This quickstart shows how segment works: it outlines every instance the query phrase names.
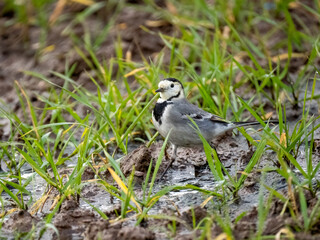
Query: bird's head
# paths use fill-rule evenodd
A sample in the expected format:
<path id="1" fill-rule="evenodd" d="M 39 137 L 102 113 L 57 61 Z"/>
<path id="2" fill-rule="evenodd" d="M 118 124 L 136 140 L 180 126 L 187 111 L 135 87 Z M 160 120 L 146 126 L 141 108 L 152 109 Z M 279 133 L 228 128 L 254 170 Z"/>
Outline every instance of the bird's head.
<path id="1" fill-rule="evenodd" d="M 168 101 L 175 99 L 180 99 L 185 97 L 184 93 L 184 89 L 182 83 L 178 80 L 174 78 L 167 78 L 159 82 L 157 91 L 155 92 L 159 92 L 160 94 L 161 99 L 165 101 L 170 100 Z"/>

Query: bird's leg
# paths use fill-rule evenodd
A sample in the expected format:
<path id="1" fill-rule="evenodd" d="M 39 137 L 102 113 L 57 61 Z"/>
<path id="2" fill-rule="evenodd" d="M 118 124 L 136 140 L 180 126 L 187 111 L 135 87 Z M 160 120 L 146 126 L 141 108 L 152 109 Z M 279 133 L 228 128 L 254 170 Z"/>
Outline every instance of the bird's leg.
<path id="1" fill-rule="evenodd" d="M 252 150 L 252 145 L 248 139 L 246 139 L 246 140 L 249 150 Z"/>
<path id="2" fill-rule="evenodd" d="M 176 158 L 177 154 L 177 147 L 176 145 L 172 145 L 173 147 L 173 156 L 170 158 L 167 157 L 168 154 L 167 153 L 165 154 L 166 156 L 170 161 L 166 168 L 158 180 L 159 181 L 161 180 L 166 173 L 169 168 L 172 164 Z"/>
<path id="3" fill-rule="evenodd" d="M 166 159 L 170 159 L 169 158 L 168 150 L 169 148 L 167 144 L 165 147 L 165 153 L 164 151 L 165 157 Z"/>
<path id="4" fill-rule="evenodd" d="M 177 148 L 179 148 L 175 145 L 173 145 L 173 159 L 175 159 L 177 155 Z"/>

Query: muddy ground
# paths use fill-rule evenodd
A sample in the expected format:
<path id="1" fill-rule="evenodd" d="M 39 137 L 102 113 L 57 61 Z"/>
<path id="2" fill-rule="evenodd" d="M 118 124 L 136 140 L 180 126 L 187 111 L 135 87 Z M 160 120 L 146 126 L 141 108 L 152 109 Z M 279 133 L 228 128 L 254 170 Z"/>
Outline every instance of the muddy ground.
<path id="1" fill-rule="evenodd" d="M 201 203 L 208 197 L 196 191 L 173 191 L 159 201 L 151 214 L 162 214 L 175 216 L 182 220 L 177 225 L 177 233 L 173 236 L 168 229 L 169 221 L 149 219 L 139 225 L 134 227 L 134 219 L 124 222 L 104 220 L 83 200 L 89 201 L 99 208 L 112 220 L 116 219 L 116 213 L 120 208 L 120 202 L 112 198 L 97 184 L 90 183 L 84 186 L 79 200 L 72 198 L 65 200 L 52 222 L 59 233 L 60 239 L 166 239 L 171 237 L 177 239 L 193 239 L 200 236 L 200 230 L 192 231 L 192 220 L 190 207 L 194 208 L 197 223 L 206 217 L 211 216 L 214 208 L 212 204 L 208 206 L 200 207 Z M 52 86 L 28 75 L 23 71 L 33 71 L 41 73 L 59 86 L 63 84 L 62 80 L 54 76 L 50 71 L 64 73 L 66 61 L 71 65 L 77 62 L 77 66 L 72 76 L 73 79 L 90 90 L 95 90 L 95 86 L 88 77 L 87 72 L 94 74 L 74 49 L 75 43 L 62 32 L 70 24 L 63 22 L 52 26 L 47 37 L 47 46 L 55 46 L 52 50 L 39 53 L 39 45 L 40 29 L 33 26 L 26 30 L 17 24 L 7 28 L 5 23 L 13 17 L 10 12 L 0 16 L 0 106 L 16 113 L 22 121 L 31 122 L 25 116 L 15 88 L 15 81 L 19 82 L 29 95 L 33 105 L 40 107 L 44 105 L 38 96 L 46 96 Z M 99 48 L 97 56 L 100 61 L 107 60 L 115 56 L 114 40 L 120 35 L 123 52 L 130 53 L 132 61 L 142 61 L 142 56 L 146 59 L 154 59 L 165 46 L 159 35 L 149 33 L 141 29 L 141 25 L 150 28 L 155 32 L 160 32 L 173 36 L 179 36 L 179 30 L 166 21 L 160 26 L 149 26 L 147 20 L 158 20 L 157 16 L 144 12 L 132 7 L 125 7 L 117 18 L 115 26 Z M 206 161 L 205 155 L 201 149 L 181 149 L 177 152 L 179 156 L 162 181 L 156 185 L 155 192 L 163 187 L 176 184 L 192 184 L 209 190 L 213 188 L 213 178 Z M 234 223 L 232 230 L 237 240 L 249 238 L 257 229 L 257 206 L 260 187 L 261 173 L 255 170 L 247 179 L 244 187 L 238 193 L 237 200 L 229 204 L 230 217 Z M 228 136 L 216 145 L 217 152 L 225 167 L 234 175 L 243 170 L 253 154 L 255 149 L 248 146 L 244 138 L 239 136 Z M 154 164 L 163 142 L 159 142 L 148 148 L 132 143 L 135 149 L 120 163 L 124 174 L 129 175 L 134 164 L 136 172 L 136 195 L 142 194 L 141 187 L 151 158 Z M 53 190 L 52 196 L 46 203 L 42 212 L 33 215 L 28 211 L 16 211 L 7 218 L 2 227 L 3 235 L 12 237 L 13 231 L 28 232 L 34 226 L 40 229 L 44 226 L 43 218 L 49 213 L 56 194 Z M 298 229 L 302 223 L 302 219 L 292 219 L 281 202 L 273 199 L 263 235 L 275 235 L 285 228 Z M 287 194 L 287 184 L 279 175 L 271 171 L 262 178 L 277 190 Z M 86 19 L 92 28 L 92 35 L 110 20 L 105 12 L 98 12 Z M 309 233 L 295 233 L 295 239 L 320 239 L 320 223 L 316 223 Z M 298 69 L 303 68 L 306 60 L 302 58 L 292 59 L 288 75 L 294 79 Z M 0 140 L 4 141 L 8 140 L 10 129 L 9 119 L 0 118 Z M 294 123 L 298 120 L 302 110 L 301 106 L 287 106 L 288 119 Z M 267 150 L 257 168 L 274 165 L 275 153 Z M 318 28 L 319 23 L 312 15 L 308 16 L 300 9 L 292 9 L 298 14 L 303 15 L 302 19 L 310 25 L 310 29 Z M 318 198 L 306 192 L 309 211 L 313 210 Z M 81 11 L 84 7 L 73 3 L 64 10 L 71 13 Z M 83 175 L 83 182 L 95 178 L 95 173 L 88 168 Z M 84 35 L 84 27 L 77 23 L 73 28 L 73 32 L 80 37 Z M 211 237 L 221 236 L 222 230 L 215 222 L 212 228 Z M 56 239 L 57 235 L 53 229 L 45 233 L 44 238 Z M 319 105 L 312 101 L 310 115 L 318 113 Z M 270 26 L 262 22 L 257 24 L 261 32 L 266 31 Z M 319 161 L 320 143 L 315 149 L 314 160 Z M 235 222 L 236 217 L 247 210 L 247 214 L 239 221 Z M 44 190 L 40 185 L 44 184 L 38 179 L 39 197 Z M 278 38 L 268 44 L 275 44 L 283 38 L 279 32 Z M 165 158 L 159 172 L 163 171 L 168 161 Z M 320 135 L 318 131 L 315 135 L 316 144 L 320 142 Z M 302 150 L 298 159 L 302 165 L 304 156 Z M 248 59 L 242 59 L 241 63 L 249 65 Z M 170 56 L 165 56 L 164 64 L 168 63 Z M 165 7 L 164 3 L 159 3 L 160 7 Z M 84 107 L 79 106 L 79 112 Z M 105 178 L 111 177 L 106 173 Z M 279 51 L 286 52 L 286 48 Z M 61 170 L 68 172 L 68 168 Z M 298 29 L 300 24 L 296 23 Z"/>

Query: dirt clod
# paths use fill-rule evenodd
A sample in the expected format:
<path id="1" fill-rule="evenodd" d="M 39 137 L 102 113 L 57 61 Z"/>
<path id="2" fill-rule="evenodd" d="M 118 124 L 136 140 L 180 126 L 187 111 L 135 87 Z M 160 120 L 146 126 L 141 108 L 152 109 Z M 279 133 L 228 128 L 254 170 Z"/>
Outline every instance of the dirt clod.
<path id="1" fill-rule="evenodd" d="M 201 220 L 207 216 L 207 211 L 203 208 L 199 206 L 194 207 L 196 208 L 185 210 L 182 214 L 182 219 L 184 219 L 191 227 L 193 224 L 194 219 L 197 225 Z"/>
<path id="2" fill-rule="evenodd" d="M 140 177 L 147 173 L 149 166 L 150 163 L 152 159 L 151 153 L 151 149 L 143 145 L 141 146 L 130 153 L 123 159 L 122 160 L 120 164 L 120 167 L 122 171 L 125 175 L 126 176 L 130 175 L 132 171 L 134 165 L 135 171 L 139 174 L 135 174 L 135 175 Z"/>
<path id="3" fill-rule="evenodd" d="M 72 199 L 64 201 L 61 205 L 60 212 L 65 212 L 69 211 L 74 210 L 79 207 L 79 205 L 76 200 Z"/>
<path id="4" fill-rule="evenodd" d="M 256 208 L 255 208 L 245 216 L 235 225 L 234 230 L 235 239 L 248 239 L 255 231 L 256 227 L 256 223 L 258 212 Z"/>
<path id="5" fill-rule="evenodd" d="M 94 179 L 95 175 L 95 172 L 91 169 L 93 168 L 86 168 L 83 173 L 81 177 L 81 180 L 84 181 L 92 179 Z"/>
<path id="6" fill-rule="evenodd" d="M 84 239 L 87 240 L 95 240 L 99 239 L 104 240 L 112 240 L 116 239 L 127 240 L 151 240 L 155 239 L 155 234 L 149 230 L 139 227 L 120 227 L 120 225 L 112 226 L 111 227 L 107 221 L 100 220 L 100 221 L 93 223 L 90 224 L 87 228 L 84 234 Z"/>
<path id="7" fill-rule="evenodd" d="M 29 232 L 32 228 L 34 226 L 39 222 L 39 219 L 36 217 L 32 216 L 29 212 L 24 210 L 20 210 L 20 211 L 13 213 L 5 223 L 4 222 L 3 229 L 23 233 Z"/>
<path id="8" fill-rule="evenodd" d="M 73 234 L 81 234 L 85 229 L 88 224 L 96 221 L 96 217 L 94 213 L 90 210 L 84 209 L 79 208 L 78 204 L 74 199 L 64 201 L 62 205 L 59 213 L 54 217 L 53 223 L 58 230 L 60 239 L 70 239 Z"/>

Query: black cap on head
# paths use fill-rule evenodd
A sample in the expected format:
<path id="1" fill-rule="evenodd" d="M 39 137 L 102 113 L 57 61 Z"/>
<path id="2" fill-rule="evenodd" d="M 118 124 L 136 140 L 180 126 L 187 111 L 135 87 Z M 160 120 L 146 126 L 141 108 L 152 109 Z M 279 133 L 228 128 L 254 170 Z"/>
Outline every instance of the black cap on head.
<path id="1" fill-rule="evenodd" d="M 178 79 L 174 78 L 166 78 L 163 80 L 167 80 L 173 82 L 178 82 L 181 86 L 183 90 L 184 88 L 182 84 Z"/>

